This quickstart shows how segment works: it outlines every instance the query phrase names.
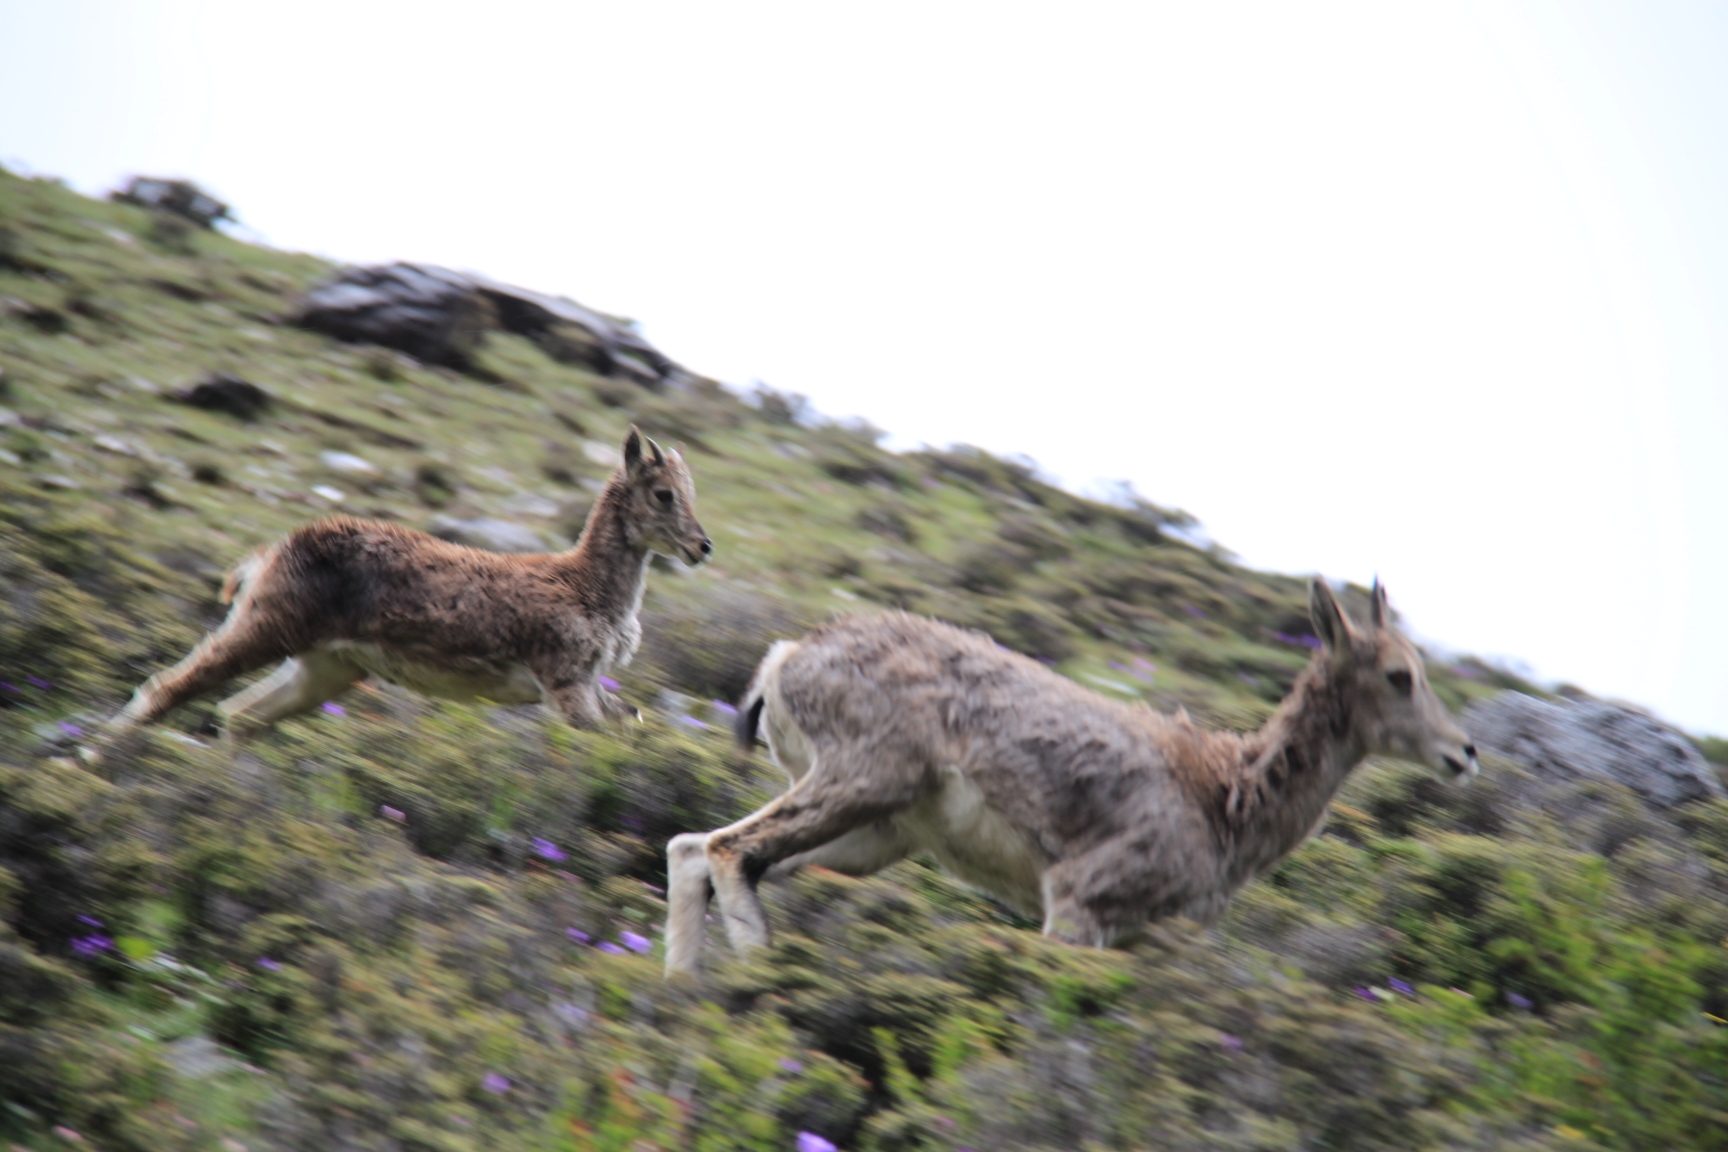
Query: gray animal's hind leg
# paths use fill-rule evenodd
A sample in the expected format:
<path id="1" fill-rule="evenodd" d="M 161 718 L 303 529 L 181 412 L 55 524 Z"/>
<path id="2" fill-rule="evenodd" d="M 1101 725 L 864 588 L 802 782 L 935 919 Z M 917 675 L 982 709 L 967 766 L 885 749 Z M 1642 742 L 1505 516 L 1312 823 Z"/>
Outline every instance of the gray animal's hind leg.
<path id="1" fill-rule="evenodd" d="M 218 707 L 228 732 L 239 735 L 267 727 L 284 718 L 310 710 L 342 693 L 365 675 L 364 670 L 336 656 L 322 652 L 309 652 L 286 659 L 274 672 L 233 696 L 221 701 Z"/>
<path id="2" fill-rule="evenodd" d="M 685 833 L 674 837 L 667 845 L 668 875 L 668 908 L 665 939 L 665 971 L 667 976 L 696 973 L 699 969 L 705 934 L 706 915 L 712 893 L 706 854 L 708 835 L 704 833 Z"/>
<path id="3" fill-rule="evenodd" d="M 904 859 L 914 849 L 911 840 L 890 820 L 881 820 L 864 827 L 856 828 L 817 848 L 781 860 L 768 869 L 764 878 L 770 881 L 778 881 L 807 866 L 823 867 L 853 877 L 870 875 Z"/>
<path id="4" fill-rule="evenodd" d="M 768 924 L 755 887 L 773 865 L 822 847 L 854 831 L 890 817 L 913 803 L 928 773 L 915 756 L 899 749 L 876 746 L 841 745 L 819 748 L 814 767 L 789 790 L 747 818 L 709 834 L 706 845 L 709 874 L 729 937 L 736 951 L 765 946 L 769 939 Z"/>
<path id="5" fill-rule="evenodd" d="M 708 833 L 684 833 L 673 838 L 668 845 L 668 904 L 665 971 L 668 976 L 697 973 L 704 941 L 707 909 L 714 891 L 707 856 Z M 815 849 L 786 858 L 768 869 L 763 878 L 778 882 L 805 866 L 825 867 L 849 876 L 867 876 L 905 858 L 914 846 L 890 821 L 880 821 L 855 829 Z"/>

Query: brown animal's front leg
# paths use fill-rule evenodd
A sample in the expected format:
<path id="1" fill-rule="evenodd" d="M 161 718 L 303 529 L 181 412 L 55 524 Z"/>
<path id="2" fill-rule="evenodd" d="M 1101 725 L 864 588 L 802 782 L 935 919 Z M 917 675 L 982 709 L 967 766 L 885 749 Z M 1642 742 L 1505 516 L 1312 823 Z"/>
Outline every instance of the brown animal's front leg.
<path id="1" fill-rule="evenodd" d="M 530 662 L 530 670 L 539 681 L 545 702 L 561 714 L 572 727 L 590 730 L 602 728 L 608 716 L 632 715 L 635 711 L 600 688 L 595 673 L 548 661 Z"/>
<path id="2" fill-rule="evenodd" d="M 709 876 L 732 945 L 738 952 L 767 945 L 770 931 L 756 889 L 767 870 L 782 860 L 812 850 L 904 809 L 914 801 L 926 773 L 913 758 L 891 749 L 833 745 L 817 751 L 815 766 L 786 792 L 749 817 L 708 835 L 706 845 Z"/>

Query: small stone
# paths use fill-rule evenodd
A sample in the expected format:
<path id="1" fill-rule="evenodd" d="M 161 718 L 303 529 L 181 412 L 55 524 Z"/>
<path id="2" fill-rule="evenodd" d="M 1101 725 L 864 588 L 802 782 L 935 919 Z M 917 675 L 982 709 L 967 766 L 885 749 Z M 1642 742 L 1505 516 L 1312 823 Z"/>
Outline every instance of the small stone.
<path id="1" fill-rule="evenodd" d="M 346 494 L 339 489 L 326 485 L 316 485 L 311 488 L 312 493 L 331 503 L 342 503 L 346 498 Z"/>
<path id="2" fill-rule="evenodd" d="M 356 455 L 346 452 L 331 450 L 320 454 L 319 460 L 326 468 L 347 474 L 366 476 L 376 476 L 380 474 L 380 470 L 370 462 Z"/>
<path id="3" fill-rule="evenodd" d="M 274 406 L 274 399 L 259 386 L 232 376 L 218 373 L 195 385 L 176 394 L 177 398 L 187 404 L 207 410 L 224 412 L 244 421 L 256 421 Z"/>

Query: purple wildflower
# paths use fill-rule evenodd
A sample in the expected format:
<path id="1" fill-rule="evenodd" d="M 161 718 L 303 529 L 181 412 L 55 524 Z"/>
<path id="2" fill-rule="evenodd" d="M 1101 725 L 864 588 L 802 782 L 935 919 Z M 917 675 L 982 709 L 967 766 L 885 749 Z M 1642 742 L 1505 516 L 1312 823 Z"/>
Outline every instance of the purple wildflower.
<path id="1" fill-rule="evenodd" d="M 643 881 L 643 887 L 654 894 L 663 896 L 665 889 L 650 883 Z"/>
<path id="2" fill-rule="evenodd" d="M 9 682 L 0 681 L 0 688 L 8 692 L 15 694 L 21 694 L 21 690 Z"/>
<path id="3" fill-rule="evenodd" d="M 74 1142 L 80 1142 L 84 1139 L 81 1134 L 75 1130 L 63 1125 L 56 1125 L 51 1130 L 52 1134 L 64 1140 Z"/>
<path id="4" fill-rule="evenodd" d="M 1413 997 L 1415 994 L 1413 987 L 1407 983 L 1395 977 L 1389 979 L 1388 984 L 1393 991 L 1408 997 Z"/>
<path id="5" fill-rule="evenodd" d="M 388 805 L 380 805 L 380 814 L 386 818 L 399 823 L 405 822 L 405 813 L 401 810 Z"/>
<path id="6" fill-rule="evenodd" d="M 568 1002 L 558 1002 L 553 1005 L 553 1011 L 568 1023 L 579 1025 L 585 1022 L 588 1017 L 588 1013 L 582 1009 Z"/>
<path id="7" fill-rule="evenodd" d="M 1227 1050 L 1233 1052 L 1241 1052 L 1243 1049 L 1243 1043 L 1240 1038 L 1232 1034 L 1220 1032 L 1219 1039 L 1222 1046 Z"/>
<path id="8" fill-rule="evenodd" d="M 677 718 L 684 724 L 691 727 L 701 729 L 706 729 L 710 726 L 703 721 L 693 716 L 687 715 L 681 715 Z"/>
<path id="9" fill-rule="evenodd" d="M 112 949 L 113 942 L 111 938 L 98 934 L 92 934 L 85 937 L 71 938 L 69 942 L 74 953 L 81 957 L 90 958 Z"/>
<path id="10" fill-rule="evenodd" d="M 652 941 L 641 935 L 627 930 L 620 933 L 620 938 L 623 944 L 634 952 L 645 955 L 651 951 L 653 946 Z"/>
<path id="11" fill-rule="evenodd" d="M 1528 998 L 1514 991 L 1509 991 L 1505 994 L 1508 1002 L 1514 1007 L 1524 1011 L 1530 1010 L 1533 1006 L 1533 1002 Z"/>
<path id="12" fill-rule="evenodd" d="M 571 939 L 579 943 L 586 944 L 591 943 L 591 937 L 586 933 L 572 926 L 565 929 L 566 935 Z"/>
<path id="13" fill-rule="evenodd" d="M 488 1072 L 481 1081 L 481 1087 L 486 1091 L 495 1095 L 500 1095 L 509 1091 L 511 1087 L 510 1081 L 502 1075 L 496 1072 Z"/>
<path id="14" fill-rule="evenodd" d="M 1142 657 L 1134 657 L 1131 673 L 1138 679 L 1149 684 L 1153 682 L 1156 674 L 1156 666 Z"/>
<path id="15" fill-rule="evenodd" d="M 1191 605 L 1183 605 L 1184 611 L 1191 616 L 1198 619 L 1206 619 L 1207 616 L 1205 612 Z"/>
<path id="16" fill-rule="evenodd" d="M 47 681 L 33 675 L 29 675 L 25 678 L 29 684 L 35 687 L 47 690 L 52 688 L 52 685 Z"/>
<path id="17" fill-rule="evenodd" d="M 807 1131 L 802 1131 L 797 1134 L 796 1141 L 796 1152 L 839 1152 L 837 1145 L 821 1136 Z"/>
<path id="18" fill-rule="evenodd" d="M 341 717 L 346 715 L 346 711 L 343 706 L 332 701 L 327 701 L 321 705 L 322 711 L 333 716 Z"/>
<path id="19" fill-rule="evenodd" d="M 606 676 L 599 676 L 597 679 L 601 687 L 608 692 L 617 693 L 620 687 L 619 682 L 613 678 Z"/>
<path id="20" fill-rule="evenodd" d="M 801 1073 L 805 1066 L 798 1060 L 787 1058 L 783 1058 L 778 1061 L 779 1067 L 786 1072 L 794 1074 Z"/>
<path id="21" fill-rule="evenodd" d="M 735 716 L 737 712 L 736 707 L 729 703 L 719 700 L 712 700 L 711 705 L 715 711 L 727 716 Z"/>
<path id="22" fill-rule="evenodd" d="M 1358 986 L 1352 990 L 1360 998 L 1369 1002 L 1378 1002 L 1378 998 L 1372 990 L 1363 986 Z"/>
<path id="23" fill-rule="evenodd" d="M 81 737 L 83 734 L 83 729 L 77 725 L 64 721 L 59 721 L 58 726 L 62 732 L 74 737 Z"/>
<path id="24" fill-rule="evenodd" d="M 282 970 L 283 966 L 279 961 L 269 957 L 259 957 L 256 962 L 257 966 L 262 969 L 269 972 L 278 972 Z"/>
<path id="25" fill-rule="evenodd" d="M 615 943 L 610 941 L 605 941 L 597 946 L 600 951 L 615 955 L 627 955 L 626 950 Z"/>
<path id="26" fill-rule="evenodd" d="M 541 858 L 552 862 L 563 861 L 567 855 L 552 842 L 540 837 L 532 837 L 532 852 Z"/>
<path id="27" fill-rule="evenodd" d="M 91 928 L 100 929 L 106 926 L 100 919 L 88 915 L 80 914 L 77 918 L 80 922 Z"/>

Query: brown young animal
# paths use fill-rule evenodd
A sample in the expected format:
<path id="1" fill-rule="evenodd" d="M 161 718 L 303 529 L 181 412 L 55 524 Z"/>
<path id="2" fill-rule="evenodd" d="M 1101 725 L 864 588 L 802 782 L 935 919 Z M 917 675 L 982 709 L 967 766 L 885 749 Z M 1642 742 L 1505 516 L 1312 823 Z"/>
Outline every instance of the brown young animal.
<path id="1" fill-rule="evenodd" d="M 1428 686 L 1418 651 L 1392 627 L 1384 592 L 1376 585 L 1370 625 L 1352 625 L 1324 583 L 1313 583 L 1310 612 L 1323 646 L 1260 732 L 1243 735 L 1201 730 L 1182 711 L 1173 717 L 1107 700 L 976 633 L 901 613 L 839 619 L 798 642 L 781 642 L 765 657 L 739 713 L 738 734 L 747 747 L 759 726 L 793 786 L 758 812 L 722 830 L 677 836 L 669 842 L 668 974 L 698 969 L 708 897 L 717 896 L 729 940 L 739 950 L 766 945 L 770 932 L 755 889 L 761 880 L 811 863 L 856 876 L 871 873 L 914 853 L 931 853 L 948 871 L 1042 921 L 1046 935 L 1099 948 L 1127 939 L 1150 920 L 1181 914 L 1208 923 L 1221 912 L 1231 894 L 1299 845 L 1315 829 L 1348 773 L 1370 753 L 1407 757 L 1457 777 L 1477 773 L 1475 750 Z"/>
<path id="2" fill-rule="evenodd" d="M 632 427 L 624 444 L 624 460 L 599 494 L 575 548 L 558 554 L 506 555 L 456 545 L 396 525 L 341 517 L 311 523 L 247 557 L 230 573 L 222 598 L 233 605 L 225 621 L 176 666 L 150 677 L 112 724 L 113 729 L 154 722 L 173 708 L 246 672 L 280 660 L 280 669 L 217 706 L 231 731 L 262 727 L 326 702 L 369 674 L 434 696 L 513 703 L 544 701 L 579 728 L 631 711 L 596 682 L 609 667 L 627 662 L 640 641 L 639 611 L 651 552 L 675 555 L 697 565 L 713 548 L 694 513 L 694 489 L 689 471 L 678 452 L 667 453 Z"/>

